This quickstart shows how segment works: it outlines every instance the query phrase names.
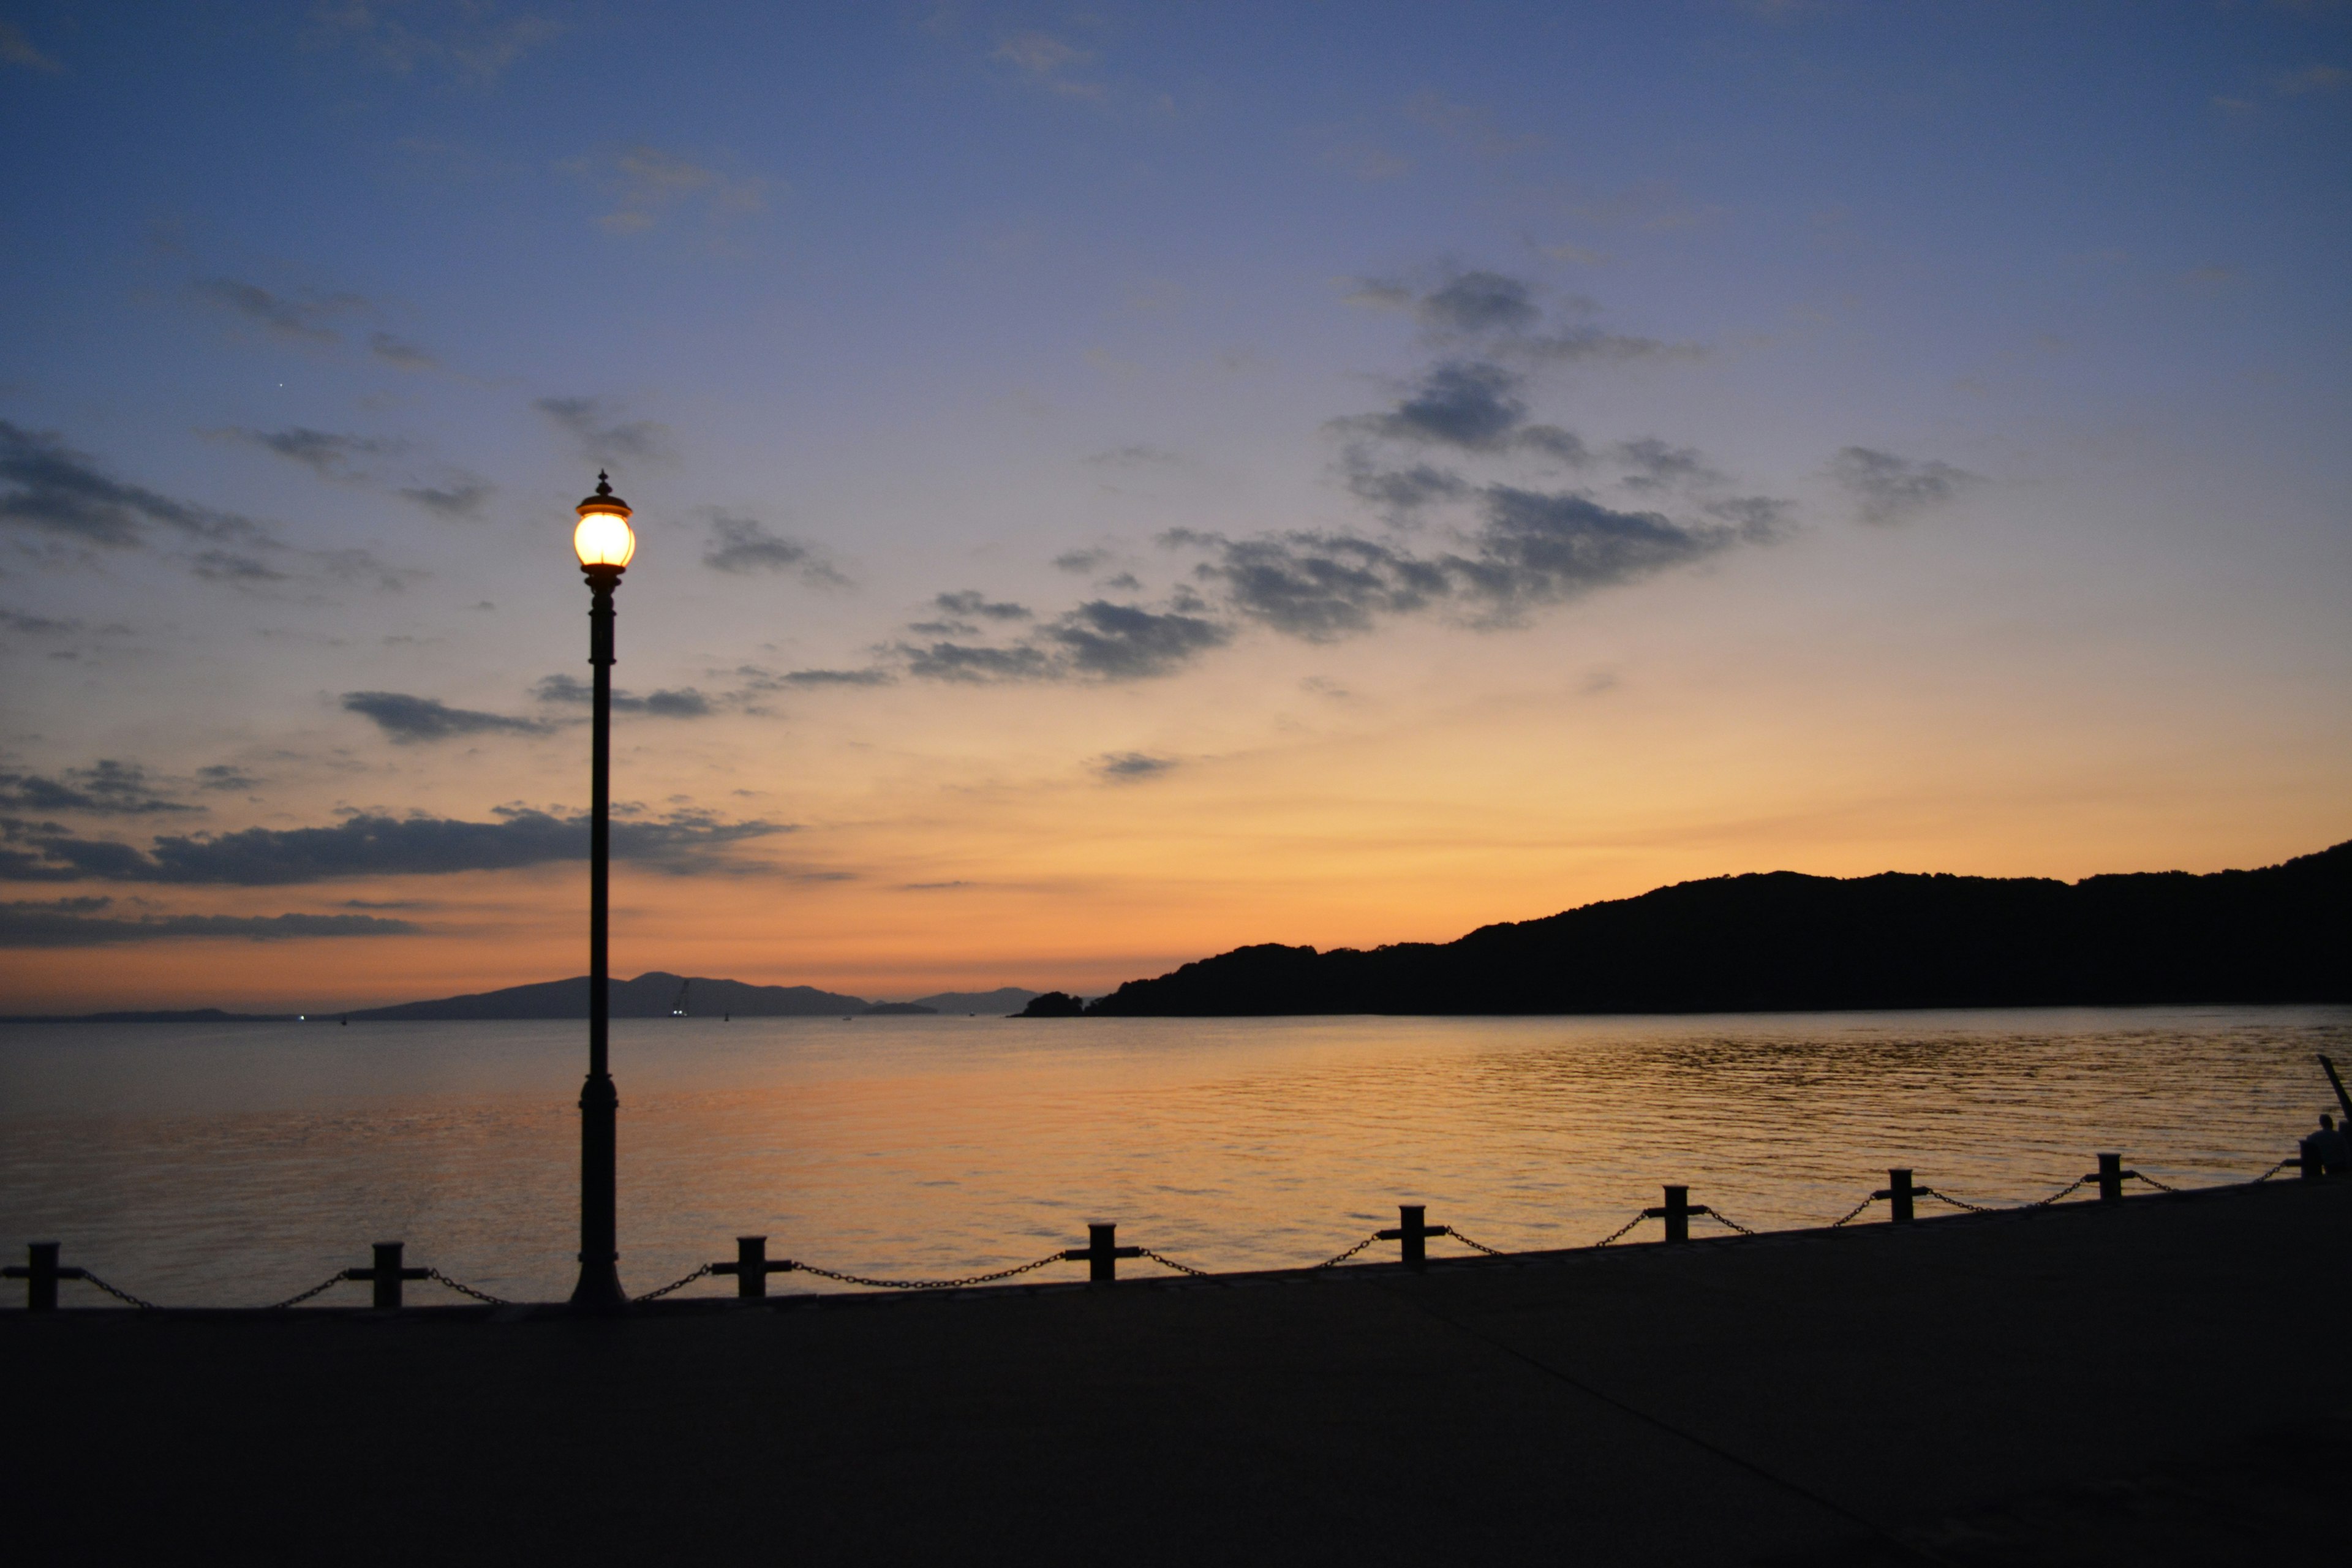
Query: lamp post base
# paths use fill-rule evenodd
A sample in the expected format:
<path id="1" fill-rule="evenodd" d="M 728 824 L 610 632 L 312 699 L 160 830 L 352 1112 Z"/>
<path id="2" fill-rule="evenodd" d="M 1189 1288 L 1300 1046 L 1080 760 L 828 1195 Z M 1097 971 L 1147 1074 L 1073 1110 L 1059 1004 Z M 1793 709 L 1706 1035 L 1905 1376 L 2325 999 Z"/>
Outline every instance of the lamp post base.
<path id="1" fill-rule="evenodd" d="M 592 1071 L 583 1084 L 580 1100 L 583 1136 L 581 1272 L 570 1304 L 576 1312 L 618 1313 L 628 1300 L 618 1279 L 615 1183 L 615 1152 L 618 1097 L 613 1080 L 607 1072 Z"/>

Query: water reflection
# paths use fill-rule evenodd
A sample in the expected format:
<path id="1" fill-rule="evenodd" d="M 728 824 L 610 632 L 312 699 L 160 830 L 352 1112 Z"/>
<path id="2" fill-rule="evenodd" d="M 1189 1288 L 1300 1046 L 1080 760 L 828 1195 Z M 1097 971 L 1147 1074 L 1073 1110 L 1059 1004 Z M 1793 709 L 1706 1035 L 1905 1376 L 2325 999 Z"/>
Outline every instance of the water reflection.
<path id="1" fill-rule="evenodd" d="M 1823 1223 L 1903 1163 L 1934 1184 L 1983 1202 L 2037 1197 L 2082 1173 L 2103 1147 L 2168 1180 L 2246 1176 L 2278 1160 L 2331 1098 L 2312 1054 L 2352 1046 L 2352 1009 L 2265 1008 L 1622 1019 L 963 1020 L 640 1021 L 617 1026 L 625 1279 L 640 1291 L 730 1253 L 734 1235 L 766 1231 L 772 1251 L 863 1274 L 959 1274 L 1081 1243 L 1087 1219 L 1118 1219 L 1122 1237 L 1213 1268 L 1294 1264 L 1328 1256 L 1413 1200 L 1492 1247 L 1580 1246 L 1612 1231 L 1669 1180 L 1755 1227 Z M 68 1256 L 147 1296 L 186 1303 L 263 1302 L 310 1284 L 381 1239 L 500 1295 L 554 1300 L 568 1290 L 575 1206 L 577 1025 L 403 1025 L 344 1028 L 12 1027 L 0 1032 L 0 1247 L 58 1237 Z"/>

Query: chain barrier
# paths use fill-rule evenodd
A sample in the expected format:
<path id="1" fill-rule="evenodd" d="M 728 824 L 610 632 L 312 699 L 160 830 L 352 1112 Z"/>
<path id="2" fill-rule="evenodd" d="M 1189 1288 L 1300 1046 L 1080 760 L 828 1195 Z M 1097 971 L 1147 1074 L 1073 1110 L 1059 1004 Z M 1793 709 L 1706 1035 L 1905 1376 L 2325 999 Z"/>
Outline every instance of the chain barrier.
<path id="1" fill-rule="evenodd" d="M 1149 1248 L 1138 1248 L 1139 1256 L 1148 1258 L 1179 1273 L 1194 1278 L 1211 1278 L 1210 1271 L 1193 1268 L 1175 1260 Z"/>
<path id="2" fill-rule="evenodd" d="M 443 1285 L 465 1296 L 491 1306 L 505 1306 L 512 1304 L 504 1300 L 460 1282 L 447 1276 L 436 1268 L 431 1268 L 426 1271 L 426 1279 Z"/>
<path id="3" fill-rule="evenodd" d="M 2179 1193 L 2181 1189 L 2135 1170 L 2124 1173 L 2126 1177 L 2140 1181 L 2162 1192 L 2168 1193 Z"/>
<path id="4" fill-rule="evenodd" d="M 877 1289 L 910 1290 L 936 1290 L 963 1289 L 995 1282 L 1023 1275 L 1054 1263 L 1066 1260 L 1064 1253 L 1058 1250 L 1033 1262 L 991 1273 L 961 1279 L 938 1280 L 896 1280 L 865 1278 L 831 1270 L 803 1262 L 794 1262 L 794 1269 L 839 1282 Z"/>
<path id="5" fill-rule="evenodd" d="M 1380 1238 L 1376 1234 L 1367 1237 L 1342 1252 L 1320 1263 L 1311 1266 L 1315 1269 L 1322 1269 L 1334 1268 L 1360 1253 Z"/>
<path id="6" fill-rule="evenodd" d="M 1595 1245 L 1594 1250 L 1607 1247 L 1628 1234 L 1639 1226 L 1645 1218 L 1650 1217 L 1645 1214 L 1638 1214 L 1622 1226 Z"/>
<path id="7" fill-rule="evenodd" d="M 1926 1186 L 1916 1186 L 1913 1190 L 1915 1197 L 1926 1197 L 1968 1212 L 1981 1214 L 1999 1212 L 1994 1206 L 1979 1205 L 1951 1196 L 1938 1190 Z"/>
<path id="8" fill-rule="evenodd" d="M 2049 1197 L 2034 1201 L 2021 1206 L 2027 1209 L 2043 1208 L 2053 1205 L 2069 1195 L 2095 1178 L 2089 1174 L 2077 1179 Z"/>
<path id="9" fill-rule="evenodd" d="M 646 1302 L 658 1300 L 688 1285 L 711 1274 L 711 1267 L 706 1264 L 686 1276 L 664 1287 L 631 1299 L 635 1302 Z"/>
<path id="10" fill-rule="evenodd" d="M 1504 1250 L 1491 1247 L 1464 1236 L 1456 1229 L 1450 1229 L 1448 1233 L 1457 1241 L 1479 1253 L 1491 1257 L 1501 1257 L 1507 1255 Z"/>
<path id="11" fill-rule="evenodd" d="M 2281 1161 L 2247 1184 L 2259 1184 L 2272 1179 L 2291 1166 L 2300 1166 L 2300 1156 Z"/>
<path id="12" fill-rule="evenodd" d="M 1757 1235 L 1756 1231 L 1710 1207 L 1696 1208 L 1692 1212 L 1717 1220 L 1740 1235 L 1750 1237 Z"/>
<path id="13" fill-rule="evenodd" d="M 320 1295 L 336 1285 L 344 1282 L 344 1275 L 340 1270 L 318 1285 L 282 1300 L 269 1304 L 264 1310 L 278 1310 L 289 1309 Z"/>
<path id="14" fill-rule="evenodd" d="M 84 1269 L 79 1277 L 84 1281 L 133 1308 L 141 1310 L 157 1310 L 155 1303 L 142 1299 L 110 1284 Z"/>
<path id="15" fill-rule="evenodd" d="M 1828 1228 L 1839 1228 L 1847 1225 L 1861 1215 L 1874 1203 L 1882 1200 L 1874 1194 L 1864 1199 L 1846 1214 L 1832 1223 Z M 1914 1188 L 1915 1194 L 1925 1190 Z"/>

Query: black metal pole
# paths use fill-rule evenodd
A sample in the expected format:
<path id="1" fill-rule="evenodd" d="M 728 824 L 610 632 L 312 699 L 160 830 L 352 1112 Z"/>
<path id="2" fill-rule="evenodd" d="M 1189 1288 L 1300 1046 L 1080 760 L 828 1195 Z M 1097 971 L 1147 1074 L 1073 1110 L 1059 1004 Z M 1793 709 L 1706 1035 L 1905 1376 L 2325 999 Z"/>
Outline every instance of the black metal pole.
<path id="1" fill-rule="evenodd" d="M 614 656 L 614 594 L 622 571 L 615 566 L 583 567 L 592 594 L 591 660 L 593 671 L 591 817 L 589 1068 L 579 1103 L 582 1113 L 581 1269 L 571 1304 L 576 1309 L 593 1311 L 619 1310 L 627 1301 L 617 1275 L 616 1190 L 615 1162 L 617 1093 L 609 1071 L 608 910 L 611 669 Z"/>

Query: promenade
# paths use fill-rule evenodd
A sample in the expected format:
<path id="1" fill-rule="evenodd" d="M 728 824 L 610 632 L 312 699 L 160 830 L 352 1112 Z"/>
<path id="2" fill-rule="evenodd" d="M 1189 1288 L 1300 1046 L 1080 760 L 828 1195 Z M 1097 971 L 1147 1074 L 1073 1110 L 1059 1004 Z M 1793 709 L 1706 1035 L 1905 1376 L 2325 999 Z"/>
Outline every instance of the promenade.
<path id="1" fill-rule="evenodd" d="M 155 1562 L 796 1563 L 934 1562 L 2190 1564 L 2335 1560 L 2347 1539 L 2352 1386 L 2341 1331 L 2352 1304 L 2352 1179 L 1848 1229 L 1457 1261 L 1440 1239 L 1425 1274 L 1390 1265 L 1181 1280 L 1133 1262 L 1118 1286 L 1003 1287 L 944 1296 L 782 1298 L 769 1305 L 667 1302 L 617 1321 L 577 1321 L 551 1310 L 0 1314 L 9 1448 L 0 1514 L 17 1561 Z"/>

